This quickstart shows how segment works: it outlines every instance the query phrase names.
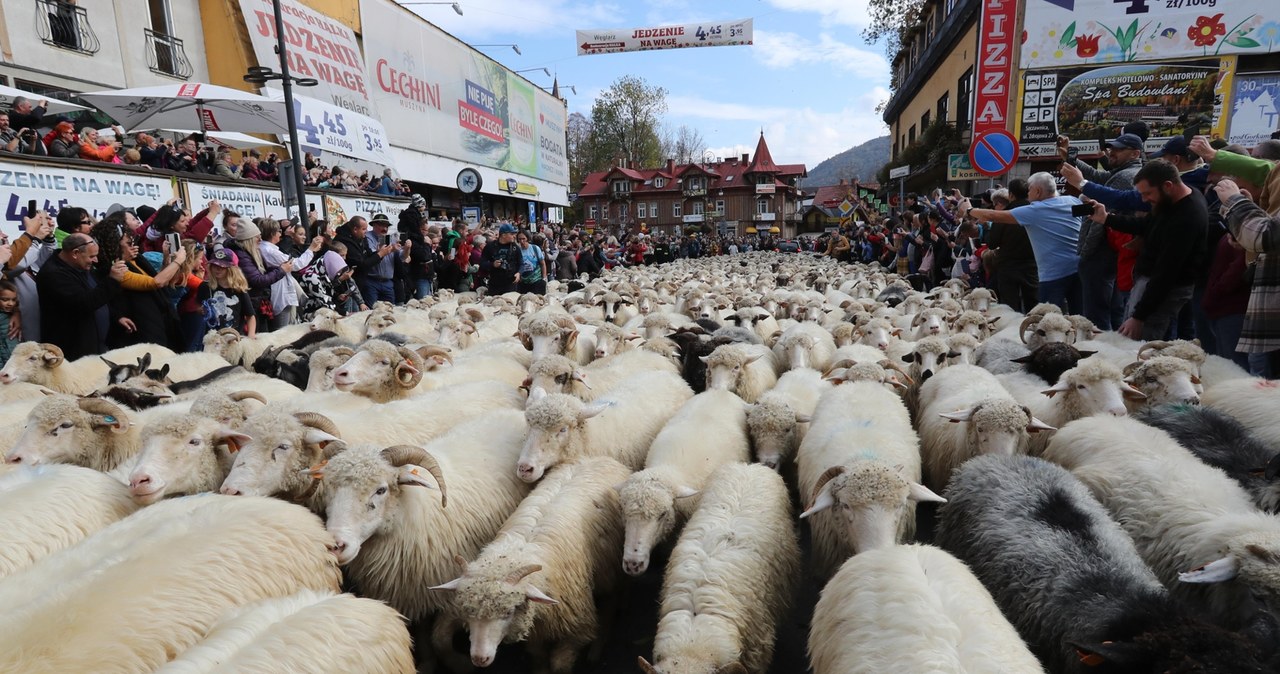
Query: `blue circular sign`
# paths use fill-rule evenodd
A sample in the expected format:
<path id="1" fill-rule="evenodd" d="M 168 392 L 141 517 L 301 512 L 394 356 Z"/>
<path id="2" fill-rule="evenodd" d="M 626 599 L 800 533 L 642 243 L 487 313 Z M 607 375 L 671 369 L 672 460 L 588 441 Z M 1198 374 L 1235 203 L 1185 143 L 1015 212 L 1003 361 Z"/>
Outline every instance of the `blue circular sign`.
<path id="1" fill-rule="evenodd" d="M 969 156 L 973 168 L 986 176 L 994 177 L 1005 174 L 1017 161 L 1019 146 L 1017 140 L 1008 132 L 1002 129 L 981 132 L 974 139 L 970 147 Z"/>

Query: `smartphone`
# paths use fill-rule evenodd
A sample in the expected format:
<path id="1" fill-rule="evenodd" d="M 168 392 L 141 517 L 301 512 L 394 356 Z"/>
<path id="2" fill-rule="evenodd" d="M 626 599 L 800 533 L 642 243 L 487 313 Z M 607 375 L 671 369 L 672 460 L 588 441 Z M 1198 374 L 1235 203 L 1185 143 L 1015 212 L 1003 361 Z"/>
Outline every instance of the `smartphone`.
<path id="1" fill-rule="evenodd" d="M 316 210 L 316 206 L 314 203 L 310 203 L 309 206 L 309 211 L 313 212 Z"/>
<path id="2" fill-rule="evenodd" d="M 389 233 L 383 236 L 383 241 L 382 246 L 389 246 L 393 245 L 393 235 Z"/>
<path id="3" fill-rule="evenodd" d="M 167 241 L 169 245 L 170 254 L 175 254 L 181 247 L 181 235 L 175 232 L 172 232 L 165 235 Z"/>
<path id="4" fill-rule="evenodd" d="M 1084 203 L 1071 206 L 1071 215 L 1075 217 L 1089 216 L 1093 214 L 1094 210 L 1093 206 L 1089 204 L 1082 204 Z"/>
<path id="5" fill-rule="evenodd" d="M 29 199 L 27 206 L 27 218 L 34 218 L 36 213 L 37 205 L 37 201 L 34 199 Z"/>
<path id="6" fill-rule="evenodd" d="M 1077 148 L 1073 147 L 1069 147 L 1067 154 L 1067 162 L 1074 165 L 1078 158 L 1079 152 Z"/>
<path id="7" fill-rule="evenodd" d="M 180 210 L 184 209 L 184 204 L 183 199 L 179 198 L 175 200 L 174 205 L 175 208 Z"/>

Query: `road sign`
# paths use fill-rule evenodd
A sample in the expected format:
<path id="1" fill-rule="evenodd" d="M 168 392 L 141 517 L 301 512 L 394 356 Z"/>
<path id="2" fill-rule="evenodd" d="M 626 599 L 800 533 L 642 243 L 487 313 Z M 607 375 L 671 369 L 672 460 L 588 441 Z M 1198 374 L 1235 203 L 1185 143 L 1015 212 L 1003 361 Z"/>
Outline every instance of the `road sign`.
<path id="1" fill-rule="evenodd" d="M 996 129 L 980 133 L 974 138 L 969 151 L 969 158 L 973 168 L 986 176 L 993 177 L 1003 175 L 1016 163 L 1019 149 L 1016 139 L 1008 132 L 1002 129 Z"/>
<path id="2" fill-rule="evenodd" d="M 983 175 L 971 166 L 971 163 L 967 154 L 950 154 L 948 162 L 948 181 L 961 181 L 982 179 Z"/>
<path id="3" fill-rule="evenodd" d="M 890 170 L 889 175 L 890 179 L 905 178 L 910 172 L 910 166 L 907 165 L 894 168 Z"/>
<path id="4" fill-rule="evenodd" d="M 854 209 L 854 207 L 847 198 L 842 201 L 838 207 L 838 211 L 842 217 L 847 217 Z"/>

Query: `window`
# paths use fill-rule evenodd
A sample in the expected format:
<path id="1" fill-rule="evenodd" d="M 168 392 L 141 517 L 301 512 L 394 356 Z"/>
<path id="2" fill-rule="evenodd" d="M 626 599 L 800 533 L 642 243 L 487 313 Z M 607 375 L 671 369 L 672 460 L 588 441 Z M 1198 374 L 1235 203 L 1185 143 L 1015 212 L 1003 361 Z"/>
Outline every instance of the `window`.
<path id="1" fill-rule="evenodd" d="M 36 0 L 36 17 L 37 31 L 41 39 L 45 44 L 85 54 L 95 54 L 100 50 L 100 44 L 89 22 L 86 9 L 68 0 Z"/>
<path id="2" fill-rule="evenodd" d="M 691 214 L 696 215 L 704 215 L 704 204 L 701 200 L 697 200 L 692 203 L 691 208 Z"/>
<path id="3" fill-rule="evenodd" d="M 677 201 L 672 204 L 672 218 L 682 218 L 682 207 L 681 203 Z"/>
<path id="4" fill-rule="evenodd" d="M 765 214 L 770 212 L 770 201 L 767 199 L 758 199 L 756 202 L 756 214 Z"/>
<path id="5" fill-rule="evenodd" d="M 949 118 L 949 92 L 938 99 L 937 103 L 936 114 L 937 120 L 945 123 Z"/>
<path id="6" fill-rule="evenodd" d="M 922 114 L 920 124 L 920 128 L 922 132 L 929 127 L 931 119 L 930 116 L 932 112 L 927 110 Z"/>
<path id="7" fill-rule="evenodd" d="M 733 181 L 735 177 L 734 175 L 730 175 L 725 178 L 725 182 L 728 183 Z"/>
<path id="8" fill-rule="evenodd" d="M 619 215 L 620 219 L 625 219 L 629 217 L 629 204 L 625 203 L 621 203 L 619 206 Z"/>
<path id="9" fill-rule="evenodd" d="M 620 194 L 629 194 L 631 190 L 630 180 L 615 180 L 612 184 L 613 192 L 615 195 Z"/>
<path id="10" fill-rule="evenodd" d="M 648 217 L 648 212 L 647 205 L 644 201 L 637 204 L 637 217 L 642 218 Z"/>
<path id="11" fill-rule="evenodd" d="M 649 206 L 649 211 L 651 215 L 655 219 L 659 217 L 659 211 L 657 202 L 651 202 Z"/>
<path id="12" fill-rule="evenodd" d="M 896 162 L 899 152 L 899 141 L 895 140 L 892 151 L 892 159 Z"/>
<path id="13" fill-rule="evenodd" d="M 908 144 L 914 144 L 916 139 L 916 126 L 912 125 L 909 129 L 908 134 Z"/>
<path id="14" fill-rule="evenodd" d="M 598 218 L 598 206 L 593 205 L 589 207 L 589 219 L 594 220 Z"/>
<path id="15" fill-rule="evenodd" d="M 692 176 L 687 181 L 687 189 L 692 190 L 696 190 L 705 189 L 705 176 Z"/>
<path id="16" fill-rule="evenodd" d="M 970 111 L 974 72 L 973 68 L 969 68 L 957 81 L 957 103 L 956 114 L 957 118 L 956 127 L 958 131 L 963 131 L 970 127 Z"/>
<path id="17" fill-rule="evenodd" d="M 665 186 L 666 182 L 665 178 L 661 177 L 655 177 L 653 184 L 656 189 L 661 189 Z"/>
<path id="18" fill-rule="evenodd" d="M 716 202 L 716 215 L 724 216 L 725 212 L 725 200 L 719 198 Z"/>

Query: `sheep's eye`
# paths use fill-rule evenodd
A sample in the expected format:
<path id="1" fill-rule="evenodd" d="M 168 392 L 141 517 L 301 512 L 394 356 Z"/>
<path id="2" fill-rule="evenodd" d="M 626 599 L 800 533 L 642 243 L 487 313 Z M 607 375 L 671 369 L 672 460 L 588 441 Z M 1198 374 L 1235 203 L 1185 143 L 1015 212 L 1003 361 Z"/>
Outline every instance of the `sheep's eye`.
<path id="1" fill-rule="evenodd" d="M 374 493 L 375 496 L 381 496 L 386 494 L 389 489 L 385 486 L 380 486 Z"/>
<path id="2" fill-rule="evenodd" d="M 563 434 L 567 434 L 569 431 L 569 426 L 564 426 L 566 427 L 562 427 L 559 431 L 559 433 Z"/>
<path id="3" fill-rule="evenodd" d="M 60 429 L 68 429 L 72 428 L 74 424 L 69 421 L 63 421 L 59 426 Z"/>
<path id="4" fill-rule="evenodd" d="M 275 448 L 274 452 L 282 452 L 287 451 L 292 448 L 287 444 L 280 444 Z"/>
<path id="5" fill-rule="evenodd" d="M 197 437 L 192 437 L 194 438 L 189 439 L 188 444 L 193 447 L 199 447 L 202 443 L 201 439 Z"/>
<path id="6" fill-rule="evenodd" d="M 1079 384 L 1076 386 L 1077 390 L 1085 390 L 1086 388 L 1086 386 L 1082 384 Z"/>
<path id="7" fill-rule="evenodd" d="M 388 365 L 390 364 L 389 360 L 385 359 L 384 359 L 379 362 L 380 365 Z"/>

